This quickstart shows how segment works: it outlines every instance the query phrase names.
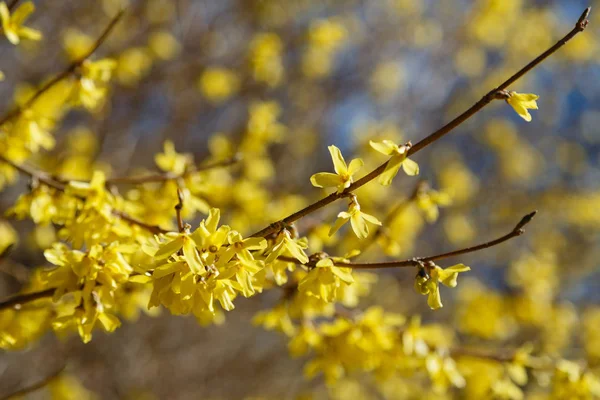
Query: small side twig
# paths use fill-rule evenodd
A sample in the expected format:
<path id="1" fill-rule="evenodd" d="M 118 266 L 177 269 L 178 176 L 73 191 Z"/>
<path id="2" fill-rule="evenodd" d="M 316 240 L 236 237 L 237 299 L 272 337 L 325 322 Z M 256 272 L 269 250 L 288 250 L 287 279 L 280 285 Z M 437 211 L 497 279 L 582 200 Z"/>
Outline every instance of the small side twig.
<path id="1" fill-rule="evenodd" d="M 178 187 L 177 192 L 178 202 L 175 207 L 178 227 L 180 233 L 182 233 L 185 231 L 185 227 L 181 213 L 183 206 L 183 191 L 179 188 Z"/>
<path id="2" fill-rule="evenodd" d="M 193 169 L 180 174 L 168 173 L 170 172 L 144 175 L 140 176 L 125 177 L 116 177 L 107 179 L 106 183 L 109 185 L 120 184 L 131 184 L 133 185 L 174 180 L 185 178 L 193 173 L 217 168 L 230 166 L 236 164 L 242 158 L 238 155 L 225 160 L 213 162 L 212 163 L 197 167 Z"/>
<path id="3" fill-rule="evenodd" d="M 533 211 L 522 218 L 518 224 L 508 233 L 494 240 L 470 247 L 426 257 L 417 257 L 405 260 L 384 262 L 366 263 L 350 263 L 336 262 L 334 265 L 356 269 L 371 269 L 384 268 L 407 267 L 412 267 L 421 265 L 426 262 L 435 261 L 446 258 L 454 257 L 460 255 L 474 252 L 495 246 L 523 234 L 525 225 L 531 221 L 538 211 Z"/>

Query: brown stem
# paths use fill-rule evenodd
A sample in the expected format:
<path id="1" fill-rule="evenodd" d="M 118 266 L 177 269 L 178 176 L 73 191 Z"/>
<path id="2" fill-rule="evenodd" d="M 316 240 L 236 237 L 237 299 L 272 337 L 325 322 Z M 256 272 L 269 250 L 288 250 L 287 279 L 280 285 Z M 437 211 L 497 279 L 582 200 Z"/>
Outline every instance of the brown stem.
<path id="1" fill-rule="evenodd" d="M 177 192 L 178 202 L 175 207 L 178 227 L 180 233 L 183 233 L 185 230 L 185 228 L 183 220 L 181 213 L 183 206 L 183 194 L 182 190 L 178 187 Z"/>
<path id="2" fill-rule="evenodd" d="M 30 98 L 21 106 L 18 106 L 0 118 L 0 125 L 2 125 L 13 118 L 18 117 L 21 113 L 32 105 L 39 97 L 61 81 L 69 76 L 95 52 L 104 42 L 124 13 L 122 9 L 110 22 L 91 48 L 86 54 L 71 63 L 68 67 L 45 84 Z"/>
<path id="3" fill-rule="evenodd" d="M 442 127 L 429 135 L 411 147 L 408 152 L 408 156 L 412 155 L 438 140 L 467 120 L 494 100 L 507 98 L 506 89 L 513 83 L 531 70 L 563 46 L 575 36 L 586 28 L 589 22 L 588 17 L 592 7 L 588 7 L 582 14 L 573 29 L 559 41 L 497 87 L 491 90 L 470 108 Z M 389 161 L 387 161 L 351 185 L 340 193 L 335 192 L 279 221 L 273 223 L 252 235 L 252 237 L 265 237 L 278 231 L 299 219 L 343 197 L 371 181 L 383 173 Z"/>
<path id="4" fill-rule="evenodd" d="M 123 211 L 113 209 L 112 214 L 134 225 L 137 225 L 153 234 L 157 234 L 166 233 L 170 230 L 164 229 L 157 225 L 152 225 L 144 222 L 131 216 Z"/>
<path id="5" fill-rule="evenodd" d="M 448 258 L 485 249 L 499 244 L 521 235 L 524 233 L 524 226 L 528 224 L 533 218 L 538 211 L 533 211 L 522 218 L 518 224 L 507 234 L 494 240 L 470 247 L 426 257 L 419 257 L 397 261 L 366 263 L 351 263 L 335 262 L 336 266 L 353 268 L 354 269 L 373 269 L 384 268 L 407 267 L 413 267 L 421 265 L 429 261 L 436 261 L 441 259 Z"/>
<path id="6" fill-rule="evenodd" d="M 504 363 L 513 361 L 515 357 L 514 351 L 506 351 L 502 353 L 495 353 L 487 351 L 483 351 L 471 349 L 463 348 L 455 348 L 450 350 L 450 356 L 455 358 L 464 357 L 470 357 L 489 360 Z"/>
<path id="7" fill-rule="evenodd" d="M 56 289 L 55 288 L 51 288 L 39 292 L 35 292 L 23 294 L 19 294 L 15 295 L 4 301 L 0 302 L 0 311 L 7 309 L 13 308 L 17 310 L 21 308 L 23 304 L 44 298 L 48 298 L 52 297 Z"/>
<path id="8" fill-rule="evenodd" d="M 170 180 L 174 180 L 186 177 L 193 173 L 236 164 L 240 159 L 239 155 L 225 160 L 213 162 L 196 168 L 192 170 L 184 172 L 183 174 L 176 174 L 169 172 L 130 177 L 116 177 L 107 179 L 106 184 L 132 184 L 134 185 L 155 182 L 162 182 Z"/>
<path id="9" fill-rule="evenodd" d="M 57 190 L 62 192 L 66 189 L 66 185 L 53 179 L 50 175 L 42 171 L 30 166 L 18 164 L 7 158 L 4 155 L 0 154 L 0 162 L 3 162 L 9 165 L 23 174 L 29 176 L 34 179 L 44 184 Z"/>

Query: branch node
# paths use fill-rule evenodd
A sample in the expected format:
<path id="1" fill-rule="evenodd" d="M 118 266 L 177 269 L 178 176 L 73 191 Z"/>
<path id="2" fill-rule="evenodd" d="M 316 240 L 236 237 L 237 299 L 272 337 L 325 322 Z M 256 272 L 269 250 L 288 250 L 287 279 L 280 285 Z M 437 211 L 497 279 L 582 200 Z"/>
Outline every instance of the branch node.
<path id="1" fill-rule="evenodd" d="M 576 24 L 576 28 L 580 31 L 582 31 L 586 29 L 589 23 L 589 22 L 588 18 L 591 11 L 591 6 L 586 8 L 580 17 Z"/>

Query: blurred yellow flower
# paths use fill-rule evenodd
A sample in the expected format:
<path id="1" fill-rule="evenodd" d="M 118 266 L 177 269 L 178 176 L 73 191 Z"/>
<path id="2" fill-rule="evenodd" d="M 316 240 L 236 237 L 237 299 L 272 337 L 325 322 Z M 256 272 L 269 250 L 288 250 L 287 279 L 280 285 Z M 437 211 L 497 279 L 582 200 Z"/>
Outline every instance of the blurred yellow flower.
<path id="1" fill-rule="evenodd" d="M 41 32 L 37 30 L 23 26 L 22 25 L 31 13 L 33 13 L 35 9 L 35 5 L 30 1 L 29 1 L 20 5 L 11 16 L 8 7 L 5 2 L 0 2 L 0 17 L 2 21 L 2 25 L 3 31 L 9 41 L 15 45 L 19 44 L 21 38 L 33 40 L 41 40 L 42 36 Z"/>
<path id="2" fill-rule="evenodd" d="M 159 31 L 151 34 L 148 40 L 148 44 L 149 48 L 154 55 L 158 58 L 164 60 L 168 60 L 172 59 L 177 56 L 181 49 L 181 46 L 177 40 L 170 32 L 166 31 Z"/>
<path id="3" fill-rule="evenodd" d="M 68 56 L 72 60 L 76 60 L 86 55 L 87 52 L 91 49 L 94 44 L 94 39 L 90 36 L 84 33 L 77 29 L 69 28 L 64 31 L 62 35 L 63 45 Z"/>
<path id="4" fill-rule="evenodd" d="M 211 102 L 217 104 L 225 101 L 238 91 L 240 84 L 240 78 L 232 71 L 226 68 L 214 67 L 205 69 L 198 81 L 198 86 L 203 95 Z"/>
<path id="5" fill-rule="evenodd" d="M 192 161 L 192 156 L 189 154 L 178 153 L 175 149 L 173 142 L 167 139 L 164 143 L 164 152 L 155 155 L 155 162 L 160 169 L 166 172 L 171 172 L 175 174 L 183 174 Z"/>

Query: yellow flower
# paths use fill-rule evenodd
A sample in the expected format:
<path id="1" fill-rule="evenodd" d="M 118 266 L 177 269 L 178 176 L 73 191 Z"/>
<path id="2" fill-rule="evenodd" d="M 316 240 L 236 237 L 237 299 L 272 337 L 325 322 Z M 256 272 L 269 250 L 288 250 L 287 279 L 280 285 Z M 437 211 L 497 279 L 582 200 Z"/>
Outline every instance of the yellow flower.
<path id="1" fill-rule="evenodd" d="M 75 104 L 80 104 L 87 109 L 91 111 L 97 110 L 104 102 L 108 89 L 107 84 L 111 77 L 113 72 L 117 65 L 116 61 L 109 59 L 103 59 L 94 62 L 87 60 L 82 64 L 81 73 L 81 77 L 78 81 L 74 92 Z"/>
<path id="2" fill-rule="evenodd" d="M 331 302 L 335 300 L 339 288 L 343 286 L 352 284 L 354 280 L 351 273 L 351 268 L 337 267 L 332 259 L 327 258 L 317 262 L 316 266 L 299 282 L 298 290 L 307 294 L 321 299 L 327 302 Z"/>
<path id="3" fill-rule="evenodd" d="M 283 230 L 279 235 L 275 244 L 271 250 L 265 261 L 267 264 L 272 262 L 276 260 L 279 256 L 284 254 L 286 251 L 303 264 L 309 263 L 308 257 L 303 249 L 308 248 L 307 244 L 303 243 L 299 243 L 295 241 L 287 230 Z"/>
<path id="4" fill-rule="evenodd" d="M 380 184 L 386 186 L 390 185 L 394 177 L 395 177 L 401 166 L 407 175 L 412 176 L 419 174 L 419 167 L 417 163 L 407 158 L 407 154 L 411 144 L 401 145 L 400 146 L 389 140 L 384 140 L 381 142 L 377 142 L 369 141 L 372 148 L 381 153 L 391 157 L 387 164 L 384 172 L 380 175 L 378 180 Z"/>
<path id="5" fill-rule="evenodd" d="M 336 187 L 339 194 L 353 183 L 353 176 L 364 164 L 361 159 L 354 159 L 347 165 L 341 153 L 340 149 L 333 145 L 328 147 L 330 153 L 334 164 L 335 174 L 326 172 L 314 174 L 310 179 L 311 183 L 316 187 Z"/>
<path id="6" fill-rule="evenodd" d="M 506 101 L 517 113 L 520 116 L 525 120 L 529 122 L 533 119 L 527 109 L 538 109 L 536 100 L 540 97 L 534 94 L 523 94 L 511 91 Z"/>
<path id="7" fill-rule="evenodd" d="M 446 193 L 430 189 L 418 192 L 415 200 L 418 208 L 424 215 L 427 222 L 432 223 L 438 219 L 439 213 L 439 207 L 442 207 L 450 205 L 452 201 L 451 197 Z"/>
<path id="8" fill-rule="evenodd" d="M 375 217 L 360 210 L 360 206 L 356 200 L 353 200 L 350 205 L 348 212 L 341 212 L 338 214 L 338 218 L 335 223 L 330 229 L 329 236 L 333 235 L 336 232 L 346 223 L 350 221 L 353 230 L 359 239 L 363 239 L 367 237 L 369 232 L 368 226 L 366 222 L 381 226 L 381 222 Z"/>
<path id="9" fill-rule="evenodd" d="M 27 2 L 18 7 L 15 11 L 12 16 L 5 2 L 1 2 L 0 5 L 0 17 L 2 21 L 2 26 L 4 33 L 9 41 L 15 45 L 19 43 L 21 38 L 33 40 L 40 40 L 42 36 L 39 31 L 23 26 L 22 25 L 29 15 L 36 9 L 32 2 Z"/>
<path id="10" fill-rule="evenodd" d="M 224 102 L 238 91 L 240 84 L 240 79 L 235 72 L 225 68 L 212 67 L 206 69 L 202 74 L 198 81 L 198 86 L 203 95 L 212 103 L 217 104 Z"/>
<path id="11" fill-rule="evenodd" d="M 439 290 L 439 282 L 449 287 L 456 287 L 457 281 L 458 273 L 463 272 L 470 271 L 470 267 L 466 266 L 463 264 L 458 264 L 453 266 L 443 269 L 436 265 L 435 265 L 426 272 L 424 268 L 420 268 L 415 281 L 415 287 L 418 292 L 424 295 L 428 295 L 428 304 L 431 309 L 438 309 L 443 307 Z"/>
<path id="12" fill-rule="evenodd" d="M 172 141 L 166 140 L 164 143 L 164 152 L 155 155 L 155 162 L 160 169 L 166 172 L 171 172 L 178 175 L 183 174 L 188 166 L 193 162 L 191 154 L 182 154 L 177 152 Z"/>
<path id="13" fill-rule="evenodd" d="M 62 37 L 63 45 L 68 56 L 70 60 L 77 60 L 85 56 L 89 50 L 93 47 L 94 43 L 94 38 L 82 32 L 77 29 L 72 28 L 68 28 L 63 32 Z"/>

